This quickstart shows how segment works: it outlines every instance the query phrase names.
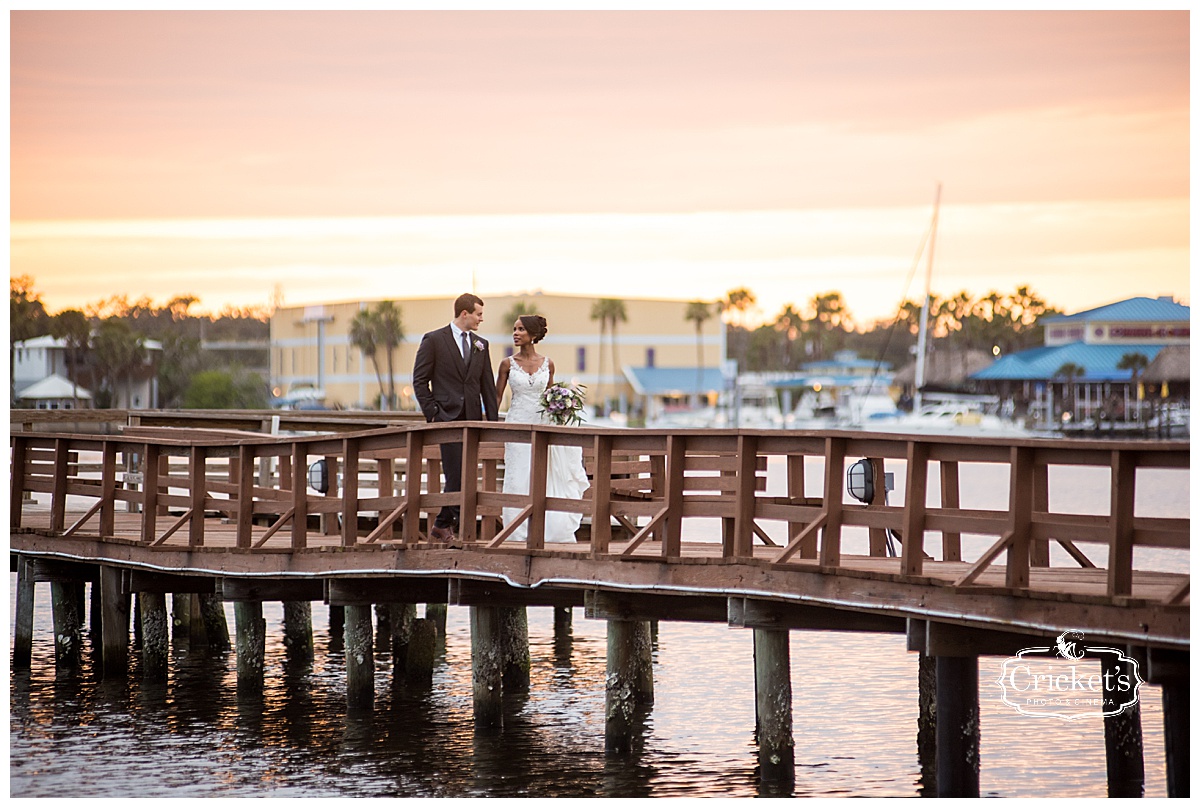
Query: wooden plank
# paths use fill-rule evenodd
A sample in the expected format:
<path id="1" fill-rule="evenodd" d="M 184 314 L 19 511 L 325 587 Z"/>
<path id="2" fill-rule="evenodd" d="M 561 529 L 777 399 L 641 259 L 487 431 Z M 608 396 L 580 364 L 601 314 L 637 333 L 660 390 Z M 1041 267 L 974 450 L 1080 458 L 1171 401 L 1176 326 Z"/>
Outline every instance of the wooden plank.
<path id="1" fill-rule="evenodd" d="M 479 448 L 478 431 L 470 429 L 463 429 L 460 493 L 461 492 L 459 537 L 465 543 L 474 543 L 478 540 L 477 529 L 478 510 L 477 505 L 479 462 Z"/>
<path id="2" fill-rule="evenodd" d="M 204 544 L 204 521 L 206 489 L 206 476 L 205 467 L 207 454 L 205 446 L 196 445 L 191 448 L 189 467 L 189 474 L 188 485 L 190 503 L 188 514 L 197 514 L 199 518 L 189 519 L 188 543 L 191 547 L 198 547 Z M 165 536 L 158 541 L 165 541 Z"/>
<path id="3" fill-rule="evenodd" d="M 294 442 L 292 446 L 292 466 L 294 470 L 291 497 L 293 516 L 290 536 L 292 550 L 304 549 L 307 545 L 308 515 L 308 463 L 307 450 L 304 443 Z"/>
<path id="4" fill-rule="evenodd" d="M 755 515 L 755 504 L 756 489 L 753 483 L 757 466 L 757 437 L 749 434 L 739 434 L 737 441 L 738 471 L 738 486 L 735 496 L 735 511 L 731 546 L 726 547 L 725 556 L 736 558 L 753 557 L 753 533 L 752 526 Z"/>
<path id="5" fill-rule="evenodd" d="M 285 524 L 294 518 L 295 512 L 294 506 L 278 517 L 278 518 L 259 539 L 259 540 L 252 545 L 255 550 L 261 547 Z"/>
<path id="6" fill-rule="evenodd" d="M 594 439 L 594 471 L 591 488 L 592 496 L 591 551 L 600 554 L 608 553 L 612 536 L 611 513 L 612 471 L 613 462 L 612 455 L 613 441 L 611 435 L 597 434 Z"/>
<path id="7" fill-rule="evenodd" d="M 360 460 L 357 441 L 350 437 L 345 437 L 342 450 L 344 467 L 342 478 L 341 501 L 341 542 L 343 547 L 351 547 L 357 544 L 359 500 L 359 478 Z"/>
<path id="8" fill-rule="evenodd" d="M 133 569 L 124 571 L 121 582 L 121 590 L 123 594 L 143 593 L 190 593 L 211 594 L 216 592 L 216 578 L 151 572 L 142 570 Z"/>
<path id="9" fill-rule="evenodd" d="M 662 554 L 664 558 L 679 557 L 682 537 L 682 529 L 684 486 L 684 470 L 687 445 L 687 438 L 681 435 L 670 435 L 667 439 L 664 497 L 667 514 L 664 523 L 662 546 Z"/>
<path id="10" fill-rule="evenodd" d="M 14 529 L 22 527 L 22 513 L 26 489 L 27 473 L 27 458 L 29 451 L 29 441 L 23 437 L 14 435 L 11 439 L 10 484 L 10 528 Z"/>
<path id="11" fill-rule="evenodd" d="M 318 578 L 284 578 L 272 579 L 262 578 L 246 579 L 231 577 L 224 577 L 220 581 L 222 599 L 227 602 L 298 601 L 322 601 L 325 597 L 325 581 Z"/>
<path id="12" fill-rule="evenodd" d="M 913 576 L 921 576 L 924 562 L 924 535 L 926 526 L 925 517 L 927 502 L 928 458 L 929 452 L 927 445 L 913 440 L 908 444 L 906 490 L 901 556 L 903 574 Z"/>
<path id="13" fill-rule="evenodd" d="M 549 459 L 549 442 L 547 433 L 536 429 L 531 436 L 530 457 L 531 461 L 530 474 L 530 503 L 532 510 L 529 519 L 526 544 L 529 549 L 541 549 L 545 542 L 545 520 L 547 500 L 546 490 Z"/>
<path id="14" fill-rule="evenodd" d="M 158 487 L 159 463 L 160 458 L 158 445 L 147 443 L 141 448 L 142 462 L 142 517 L 141 542 L 148 545 L 156 541 L 156 520 L 158 509 L 158 501 L 159 491 Z"/>
<path id="15" fill-rule="evenodd" d="M 951 460 L 939 461 L 940 486 L 941 492 L 940 496 L 942 508 L 949 510 L 958 510 L 960 506 L 960 487 L 959 462 Z M 961 531 L 942 530 L 942 561 L 961 561 Z"/>
<path id="16" fill-rule="evenodd" d="M 406 545 L 414 544 L 421 539 L 420 522 L 422 508 L 421 495 L 421 488 L 424 445 L 422 431 L 410 431 L 406 436 L 405 478 L 404 483 L 405 498 L 409 504 L 404 520 L 403 541 Z M 430 514 L 430 525 L 434 515 Z"/>
<path id="17" fill-rule="evenodd" d="M 330 605 L 358 605 L 380 603 L 448 603 L 448 579 L 442 577 L 403 576 L 382 578 L 328 578 L 326 584 L 326 596 Z"/>
<path id="18" fill-rule="evenodd" d="M 843 509 L 843 480 L 845 473 L 846 440 L 829 436 L 825 443 L 825 479 L 824 492 L 826 524 L 823 526 L 819 550 L 819 562 L 822 567 L 837 568 L 841 562 L 841 532 Z"/>
<path id="19" fill-rule="evenodd" d="M 1048 466 L 1034 464 L 1031 470 L 1032 476 L 1032 507 L 1030 515 L 1031 523 L 1034 514 L 1043 514 L 1049 512 L 1049 493 Z M 1031 567 L 1048 567 L 1050 563 L 1050 548 L 1049 537 L 1041 538 L 1031 535 L 1029 556 Z"/>
<path id="20" fill-rule="evenodd" d="M 255 450 L 253 446 L 244 445 L 239 448 L 239 455 L 237 464 L 238 474 L 236 481 L 238 487 L 237 498 L 237 546 L 243 548 L 251 547 L 254 509 L 254 470 Z"/>
<path id="21" fill-rule="evenodd" d="M 825 524 L 827 516 L 823 513 L 793 538 L 792 538 L 773 563 L 779 564 L 785 562 L 793 555 L 804 547 L 813 547 L 813 539 Z"/>
<path id="22" fill-rule="evenodd" d="M 880 457 L 867 458 L 871 465 L 875 482 L 872 500 L 863 508 L 867 512 L 885 509 L 887 497 L 884 459 Z M 887 555 L 887 525 L 873 526 L 869 526 L 869 555 L 883 557 Z"/>
<path id="23" fill-rule="evenodd" d="M 794 630 L 821 630 L 890 633 L 906 633 L 907 621 L 904 617 L 799 604 L 746 598 L 741 600 L 740 608 L 730 610 L 730 626 L 749 628 L 772 628 Z"/>
<path id="24" fill-rule="evenodd" d="M 110 442 L 105 442 L 102 448 L 101 479 L 101 489 L 100 494 L 101 506 L 99 526 L 99 532 L 101 536 L 112 536 L 115 529 L 115 495 L 117 488 L 117 444 Z"/>
<path id="25" fill-rule="evenodd" d="M 1008 551 L 1006 569 L 1006 586 L 1017 589 L 1027 588 L 1029 584 L 1030 566 L 1030 527 L 1034 505 L 1035 487 L 1033 453 L 1030 448 L 1017 446 L 1011 450 L 1009 482 L 1009 501 L 1011 541 Z"/>
<path id="26" fill-rule="evenodd" d="M 467 606 L 492 606 L 521 607 L 538 606 L 569 607 L 584 606 L 584 590 L 541 586 L 533 588 L 524 588 L 511 586 L 501 581 L 452 578 L 448 581 L 448 605 Z"/>
<path id="27" fill-rule="evenodd" d="M 1133 538 L 1133 521 L 1135 494 L 1136 469 L 1133 456 L 1118 449 L 1112 451 L 1110 457 L 1111 479 L 1110 518 L 1107 593 L 1111 596 L 1130 594 L 1132 586 Z"/>
<path id="28" fill-rule="evenodd" d="M 378 495 L 380 499 L 393 497 L 395 493 L 395 482 L 396 460 L 389 457 L 376 458 L 377 482 Z M 391 520 L 375 538 L 370 540 L 390 541 L 393 537 L 394 531 L 394 520 Z M 397 507 L 379 504 L 375 506 L 381 510 L 380 516 L 381 520 L 380 525 L 383 525 L 383 515 L 382 510 L 387 507 Z"/>
<path id="29" fill-rule="evenodd" d="M 994 562 L 997 557 L 1009 547 L 1013 540 L 1012 532 L 1006 532 L 964 573 L 953 583 L 954 587 L 963 587 L 971 584 Z"/>
<path id="30" fill-rule="evenodd" d="M 637 550 L 640 545 L 648 539 L 651 535 L 663 522 L 666 518 L 668 513 L 668 508 L 661 508 L 651 519 L 645 526 L 638 529 L 628 545 L 624 548 L 620 554 L 622 556 L 630 556 Z"/>
<path id="31" fill-rule="evenodd" d="M 725 623 L 728 618 L 727 598 L 718 596 L 693 596 L 618 592 L 602 590 L 591 590 L 586 593 L 584 604 L 587 619 L 610 620 L 668 620 L 674 622 L 702 622 Z"/>
<path id="32" fill-rule="evenodd" d="M 51 507 L 51 532 L 60 533 L 64 530 L 68 477 L 68 464 L 67 441 L 63 439 L 56 439 L 55 444 L 55 450 Z"/>

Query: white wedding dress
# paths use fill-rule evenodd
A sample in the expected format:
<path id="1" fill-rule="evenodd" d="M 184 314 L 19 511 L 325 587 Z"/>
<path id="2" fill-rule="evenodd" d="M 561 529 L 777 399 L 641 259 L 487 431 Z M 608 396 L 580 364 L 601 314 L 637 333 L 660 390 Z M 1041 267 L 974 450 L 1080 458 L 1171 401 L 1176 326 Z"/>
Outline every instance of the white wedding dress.
<path id="1" fill-rule="evenodd" d="M 525 372 L 516 361 L 510 361 L 509 383 L 511 402 L 506 423 L 549 424 L 549 419 L 540 411 L 540 398 L 550 379 L 549 361 L 546 357 L 539 369 L 531 375 Z M 582 447 L 550 446 L 546 496 L 578 500 L 589 486 L 582 459 Z M 530 491 L 530 443 L 506 443 L 503 494 L 526 494 Z M 545 538 L 547 542 L 575 542 L 575 533 L 581 522 L 582 514 L 559 511 L 546 511 Z M 527 539 L 529 520 L 525 519 L 509 538 L 520 541 Z M 521 509 L 505 507 L 502 516 L 505 527 L 516 519 Z"/>

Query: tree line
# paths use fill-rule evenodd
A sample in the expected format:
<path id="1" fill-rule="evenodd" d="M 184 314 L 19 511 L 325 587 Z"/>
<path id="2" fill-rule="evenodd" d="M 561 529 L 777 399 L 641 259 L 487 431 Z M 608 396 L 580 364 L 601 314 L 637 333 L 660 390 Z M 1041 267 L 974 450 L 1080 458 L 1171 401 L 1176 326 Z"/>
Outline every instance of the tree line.
<path id="1" fill-rule="evenodd" d="M 15 342 L 48 335 L 64 341 L 68 375 L 76 383 L 92 389 L 94 407 L 113 407 L 123 384 L 128 385 L 147 363 L 146 341 L 158 341 L 163 345 L 156 370 L 160 408 L 263 408 L 268 399 L 264 372 L 269 363 L 269 311 L 264 308 L 224 308 L 217 315 L 195 314 L 189 311 L 200 299 L 190 295 L 177 296 L 160 307 L 147 297 L 131 301 L 125 296 L 114 296 L 80 308 L 49 314 L 32 277 L 10 277 L 10 369 Z M 201 350 L 204 342 L 260 343 L 263 347 L 234 351 Z M 14 395 L 10 377 L 10 398 Z"/>
<path id="2" fill-rule="evenodd" d="M 839 291 L 815 294 L 800 311 L 793 302 L 786 304 L 774 318 L 753 326 L 750 319 L 757 302 L 752 290 L 739 286 L 716 302 L 692 301 L 684 318 L 695 323 L 698 337 L 705 318 L 721 315 L 726 323 L 728 358 L 737 358 L 741 371 L 795 371 L 807 363 L 831 359 L 838 351 L 853 350 L 860 358 L 873 359 L 897 369 L 911 361 L 918 334 L 923 304 L 919 300 L 904 300 L 891 319 L 859 325 Z M 1043 341 L 1042 318 L 1063 313 L 1024 284 L 1007 295 L 992 291 L 974 298 L 966 290 L 945 299 L 931 294 L 928 309 L 930 342 L 934 350 L 972 350 L 1006 354 L 1040 345 Z"/>
<path id="3" fill-rule="evenodd" d="M 49 315 L 30 277 L 10 278 L 10 343 L 48 334 L 65 340 L 69 375 L 93 388 L 96 406 L 109 406 L 116 398 L 117 386 L 145 361 L 145 340 L 161 341 L 163 351 L 158 366 L 159 406 L 166 408 L 264 407 L 268 401 L 265 373 L 270 357 L 265 349 L 235 353 L 200 350 L 202 342 L 268 342 L 270 313 L 266 308 L 224 308 L 217 316 L 190 312 L 199 299 L 185 294 L 157 307 L 149 298 L 112 297 L 84 307 Z M 816 294 L 801 307 L 789 302 L 771 319 L 756 319 L 757 298 L 748 287 L 736 287 L 717 301 L 690 300 L 682 316 L 696 328 L 698 388 L 703 368 L 702 334 L 705 323 L 716 316 L 724 320 L 728 358 L 737 359 L 741 372 L 796 371 L 807 363 L 829 359 L 843 349 L 898 369 L 912 360 L 922 309 L 920 301 L 905 300 L 891 319 L 859 325 L 838 290 Z M 973 298 L 966 290 L 947 298 L 929 297 L 929 329 L 934 350 L 976 350 L 1009 353 L 1042 344 L 1041 318 L 1062 313 L 1024 284 L 1007 295 L 994 291 Z M 351 323 L 350 340 L 372 364 L 379 387 L 378 407 L 397 409 L 395 351 L 405 339 L 402 309 L 390 300 L 362 309 Z M 589 313 L 599 330 L 599 376 L 619 370 L 618 327 L 628 319 L 625 302 L 619 298 L 598 298 Z M 505 323 L 535 311 L 527 301 L 517 301 L 505 315 Z M 606 408 L 614 390 L 595 390 L 596 401 Z"/>

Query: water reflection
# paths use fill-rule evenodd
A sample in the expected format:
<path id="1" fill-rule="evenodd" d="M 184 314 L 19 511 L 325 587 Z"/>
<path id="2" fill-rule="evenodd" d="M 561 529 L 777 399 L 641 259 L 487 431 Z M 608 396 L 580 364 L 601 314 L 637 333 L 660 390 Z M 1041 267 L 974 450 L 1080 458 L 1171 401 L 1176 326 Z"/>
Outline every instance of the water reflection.
<path id="1" fill-rule="evenodd" d="M 283 645 L 280 604 L 266 604 L 267 650 L 262 692 L 238 689 L 235 655 L 200 648 L 174 649 L 166 682 L 144 681 L 139 654 L 131 654 L 128 679 L 101 681 L 90 640 L 78 669 L 56 672 L 47 587 L 38 587 L 32 670 L 10 676 L 10 792 L 13 797 L 415 796 L 783 796 L 788 790 L 759 784 L 754 737 L 753 667 L 749 632 L 713 625 L 661 623 L 655 651 L 655 705 L 643 717 L 633 754 L 618 757 L 604 752 L 605 621 L 586 620 L 577 608 L 571 628 L 556 631 L 552 609 L 529 609 L 531 691 L 505 700 L 503 725 L 497 733 L 475 733 L 471 713 L 470 647 L 466 609 L 451 608 L 444 645 L 430 688 L 412 688 L 396 675 L 390 653 L 377 654 L 374 710 L 350 712 L 346 708 L 345 659 L 332 645 L 328 608 L 314 603 L 315 656 L 310 660 L 291 657 Z M 917 656 L 906 653 L 902 636 L 792 632 L 792 655 L 796 763 L 794 796 L 915 796 L 923 792 L 916 747 Z M 980 663 L 982 789 L 999 796 L 1105 796 L 1103 725 L 1049 723 L 1017 715 L 1004 707 L 989 674 L 998 660 L 984 657 Z M 1165 796 L 1159 688 L 1146 687 L 1142 706 L 1148 796 Z"/>

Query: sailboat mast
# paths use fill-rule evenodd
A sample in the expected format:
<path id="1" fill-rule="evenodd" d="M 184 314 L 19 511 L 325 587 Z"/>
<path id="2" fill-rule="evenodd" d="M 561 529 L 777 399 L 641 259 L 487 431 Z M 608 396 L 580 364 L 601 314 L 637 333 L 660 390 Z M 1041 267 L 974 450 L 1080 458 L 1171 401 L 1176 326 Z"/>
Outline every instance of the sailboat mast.
<path id="1" fill-rule="evenodd" d="M 923 389 L 925 382 L 929 309 L 931 281 L 942 185 L 939 181 L 937 186 L 930 238 L 925 287 L 919 326 L 915 375 L 914 412 L 920 412 L 923 402 Z"/>

